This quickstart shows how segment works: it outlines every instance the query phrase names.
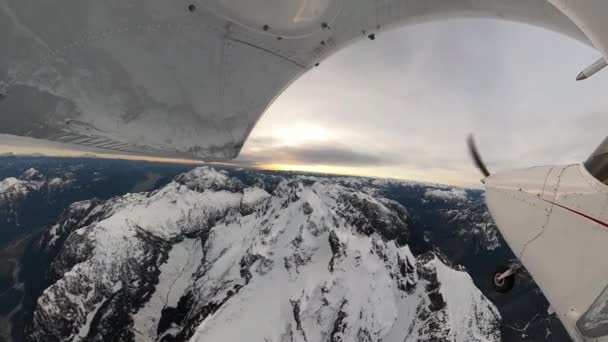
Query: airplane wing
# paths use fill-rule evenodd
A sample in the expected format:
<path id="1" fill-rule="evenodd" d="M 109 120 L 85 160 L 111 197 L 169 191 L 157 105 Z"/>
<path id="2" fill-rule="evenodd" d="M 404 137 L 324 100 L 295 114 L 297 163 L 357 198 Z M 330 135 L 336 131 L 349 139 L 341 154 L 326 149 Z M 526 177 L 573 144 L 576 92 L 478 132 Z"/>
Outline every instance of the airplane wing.
<path id="1" fill-rule="evenodd" d="M 366 38 L 393 27 L 456 16 L 478 16 L 502 18 L 547 27 L 588 43 L 590 39 L 606 56 L 608 35 L 602 35 L 607 22 L 602 20 L 608 5 L 601 0 L 567 1 L 525 0 L 235 0 L 57 0 L 52 2 L 36 0 L 0 0 L 0 133 L 32 139 L 52 142 L 89 151 L 220 160 L 236 157 L 256 122 L 276 97 L 292 82 L 314 65 L 352 41 Z"/>
<path id="2" fill-rule="evenodd" d="M 585 34 L 590 40 L 595 48 L 599 50 L 605 58 L 608 57 L 608 22 L 606 19 L 606 13 L 608 13 L 608 2 L 600 0 L 548 0 L 562 12 L 570 18 Z"/>

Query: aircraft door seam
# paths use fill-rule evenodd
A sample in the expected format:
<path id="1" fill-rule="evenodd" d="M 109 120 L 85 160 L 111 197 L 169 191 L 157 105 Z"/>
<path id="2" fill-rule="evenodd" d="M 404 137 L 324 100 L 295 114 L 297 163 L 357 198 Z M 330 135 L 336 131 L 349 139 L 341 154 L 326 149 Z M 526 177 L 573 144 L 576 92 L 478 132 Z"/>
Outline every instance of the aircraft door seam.
<path id="1" fill-rule="evenodd" d="M 555 203 L 552 203 L 556 201 L 558 192 L 562 177 L 566 170 L 573 165 L 568 165 L 562 169 L 558 176 L 557 181 L 555 188 L 554 197 L 553 202 L 550 202 L 550 208 L 546 215 L 545 221 L 541 228 L 540 232 L 538 233 L 528 241 L 524 245 L 518 259 L 523 261 L 523 257 L 528 245 L 535 241 L 541 236 L 542 236 L 546 229 L 550 220 L 552 212 L 555 207 Z"/>
<path id="2" fill-rule="evenodd" d="M 553 171 L 554 167 L 551 167 L 548 171 L 545 177 L 542 190 L 540 196 L 543 197 L 544 195 L 545 190 L 547 181 L 550 174 Z"/>
<path id="3" fill-rule="evenodd" d="M 302 69 L 306 69 L 306 66 L 298 62 L 280 54 L 264 47 L 260 46 L 248 41 L 233 37 L 227 37 L 229 40 L 249 46 L 267 53 L 280 58 Z"/>
<path id="4" fill-rule="evenodd" d="M 608 186 L 600 182 L 596 178 L 592 176 L 583 164 L 581 164 L 578 169 L 584 182 L 588 184 L 591 188 L 602 194 L 605 198 L 604 203 L 605 203 L 602 209 L 599 214 L 599 217 L 605 218 L 608 210 Z"/>

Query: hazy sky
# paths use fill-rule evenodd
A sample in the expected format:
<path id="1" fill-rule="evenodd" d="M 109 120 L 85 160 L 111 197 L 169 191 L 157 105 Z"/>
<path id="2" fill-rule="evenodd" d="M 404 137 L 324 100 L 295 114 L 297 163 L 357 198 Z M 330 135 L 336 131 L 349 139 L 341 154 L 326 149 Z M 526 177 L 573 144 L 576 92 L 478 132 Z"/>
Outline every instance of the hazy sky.
<path id="1" fill-rule="evenodd" d="M 543 29 L 516 23 L 477 19 L 462 19 L 412 26 L 380 34 L 375 41 L 360 41 L 334 55 L 297 81 L 281 95 L 259 122 L 245 146 L 239 161 L 266 164 L 272 167 L 359 174 L 432 181 L 465 185 L 478 184 L 479 174 L 472 166 L 465 145 L 465 138 L 471 132 L 475 133 L 482 152 L 491 170 L 542 164 L 579 162 L 585 159 L 608 133 L 608 99 L 604 94 L 608 86 L 608 71 L 604 70 L 587 81 L 575 82 L 576 74 L 601 56 L 598 52 L 574 40 Z"/>
<path id="2" fill-rule="evenodd" d="M 303 76 L 282 94 L 258 123 L 237 162 L 242 164 L 287 169 L 354 174 L 409 179 L 465 185 L 479 185 L 479 175 L 472 165 L 465 146 L 465 138 L 471 132 L 475 133 L 482 153 L 491 170 L 542 164 L 579 162 L 585 159 L 608 133 L 608 98 L 604 94 L 608 86 L 608 69 L 583 82 L 574 81 L 578 72 L 599 58 L 598 52 L 574 40 L 543 29 L 510 22 L 476 19 L 461 19 L 417 25 L 379 34 L 375 41 L 360 41 L 340 51 Z M 0 146 L 0 152 L 22 148 Z"/>

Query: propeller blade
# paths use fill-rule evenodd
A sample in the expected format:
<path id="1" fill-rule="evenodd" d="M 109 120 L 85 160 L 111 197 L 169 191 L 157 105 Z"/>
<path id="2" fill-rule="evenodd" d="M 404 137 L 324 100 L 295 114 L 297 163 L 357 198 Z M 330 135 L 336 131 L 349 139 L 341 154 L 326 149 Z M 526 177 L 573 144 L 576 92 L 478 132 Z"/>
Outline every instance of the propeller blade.
<path id="1" fill-rule="evenodd" d="M 474 140 L 474 138 L 472 134 L 467 138 L 467 143 L 469 150 L 469 151 L 474 162 L 476 167 L 480 170 L 482 174 L 486 177 L 490 176 L 490 172 L 489 172 L 480 155 Z"/>

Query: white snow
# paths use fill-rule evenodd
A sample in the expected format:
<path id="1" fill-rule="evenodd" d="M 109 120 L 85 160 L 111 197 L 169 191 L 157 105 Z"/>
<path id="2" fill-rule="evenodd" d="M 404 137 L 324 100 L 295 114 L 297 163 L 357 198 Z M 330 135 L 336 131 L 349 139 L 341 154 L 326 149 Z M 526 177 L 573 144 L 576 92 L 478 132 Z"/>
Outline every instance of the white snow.
<path id="1" fill-rule="evenodd" d="M 64 182 L 63 179 L 59 178 L 54 178 L 49 181 L 49 185 L 55 186 L 60 185 Z"/>
<path id="2" fill-rule="evenodd" d="M 80 328 L 77 334 L 77 337 L 81 339 L 85 339 L 87 336 L 90 329 L 90 326 L 95 315 L 99 309 L 103 304 L 103 302 L 98 302 L 100 303 L 95 304 L 92 310 L 88 313 L 86 317 L 86 321 Z"/>
<path id="3" fill-rule="evenodd" d="M 22 179 L 31 179 L 32 177 L 41 176 L 41 173 L 37 170 L 33 168 L 26 170 L 21 176 Z"/>
<path id="4" fill-rule="evenodd" d="M 18 200 L 23 198 L 31 192 L 39 190 L 45 182 L 35 181 L 31 181 L 19 179 L 13 177 L 9 177 L 2 180 L 0 180 L 0 203 L 5 202 L 9 202 Z"/>
<path id="5" fill-rule="evenodd" d="M 264 190 L 257 187 L 252 187 L 254 188 L 246 188 L 243 195 L 242 202 L 245 205 L 255 205 L 271 197 L 271 195 L 269 194 Z"/>
<path id="6" fill-rule="evenodd" d="M 384 243 L 378 235 L 370 237 L 353 234 L 354 229 L 341 218 L 337 198 L 350 190 L 324 182 L 317 182 L 310 188 L 302 188 L 297 192 L 299 200 L 256 220 L 266 222 L 266 227 L 248 219 L 229 225 L 221 225 L 213 228 L 209 244 L 207 274 L 199 282 L 201 297 L 211 300 L 222 282 L 237 282 L 239 277 L 235 266 L 246 252 L 263 255 L 272 266 L 268 270 L 257 260 L 258 268 L 249 284 L 200 325 L 191 341 L 284 341 L 288 335 L 291 341 L 326 341 L 340 310 L 344 313 L 345 330 L 338 334 L 342 341 L 356 341 L 362 329 L 369 333 L 373 341 L 402 342 L 413 323 L 416 331 L 416 310 L 422 299 L 421 294 L 407 295 L 398 289 L 398 256 L 414 264 L 415 260 L 407 247 L 398 248 L 393 242 Z M 328 265 L 333 256 L 327 239 L 331 231 L 335 232 L 344 248 L 344 255 L 334 261 L 334 272 L 329 272 Z M 390 210 L 368 195 L 359 193 L 356 195 L 378 205 L 378 213 Z M 464 294 L 475 288 L 472 281 L 456 283 Z M 299 303 L 300 332 L 294 317 L 294 302 Z M 286 267 L 282 265 L 298 259 L 306 261 L 304 265 Z M 387 256 L 387 263 L 374 252 L 374 243 Z M 305 227 L 311 223 L 322 228 L 315 235 Z M 304 202 L 309 204 L 313 212 L 306 216 L 301 209 Z M 413 273 L 407 281 L 415 283 L 417 278 Z M 415 332 L 408 341 L 416 341 Z M 273 198 L 273 205 L 282 203 Z M 425 292 L 421 286 L 416 293 Z M 468 337 L 466 328 L 461 334 Z"/>
<path id="7" fill-rule="evenodd" d="M 448 200 L 463 200 L 463 201 L 468 199 L 465 189 L 453 187 L 455 188 L 443 189 L 435 189 L 426 191 L 425 196 L 430 198 Z"/>
<path id="8" fill-rule="evenodd" d="M 13 177 L 8 177 L 10 178 L 4 178 L 6 179 L 0 181 L 0 194 L 3 193 L 10 191 L 8 190 L 13 190 L 16 188 L 24 186 L 25 182 Z"/>
<path id="9" fill-rule="evenodd" d="M 159 282 L 154 293 L 145 306 L 132 316 L 134 323 L 133 329 L 136 341 L 146 342 L 155 340 L 157 335 L 157 328 L 162 310 L 167 307 L 177 307 L 178 302 L 185 291 L 194 281 L 193 274 L 200 265 L 203 255 L 202 245 L 200 239 L 186 239 L 179 243 L 175 244 L 169 254 L 167 261 L 160 266 L 160 271 Z"/>
<path id="10" fill-rule="evenodd" d="M 197 327 L 190 341 L 327 341 L 340 319 L 343 326 L 337 334 L 343 341 L 357 341 L 363 333 L 372 341 L 394 342 L 415 341 L 424 322 L 417 320 L 418 309 L 426 303 L 426 289 L 415 270 L 417 261 L 407 246 L 397 246 L 394 241 L 385 241 L 375 233 L 368 236 L 360 234 L 345 215 L 364 215 L 345 203 L 345 198 L 355 198 L 374 208 L 381 222 L 387 222 L 393 210 L 386 206 L 387 200 L 318 177 L 312 185 L 284 181 L 270 194 L 259 187 L 245 187 L 241 193 L 222 190 L 218 185 L 228 186 L 238 182 L 224 173 L 208 168 L 197 168 L 179 178 L 186 186 L 173 182 L 156 192 L 126 195 L 96 207 L 90 215 L 104 212 L 106 218 L 78 230 L 70 238 L 87 239 L 94 247 L 90 257 L 75 266 L 43 293 L 39 300 L 39 309 L 50 315 L 61 315 L 53 304 L 59 300 L 72 302 L 84 317 L 74 323 L 81 332 L 88 331 L 89 316 L 98 308 L 100 298 L 93 296 L 83 298 L 69 293 L 78 284 L 99 284 L 116 293 L 121 287 L 124 276 L 120 269 L 129 262 L 142 262 L 145 253 L 144 244 L 137 234 L 144 232 L 173 244 L 167 260 L 159 268 L 159 281 L 150 299 L 133 317 L 136 341 L 157 340 L 156 330 L 163 308 L 176 306 L 181 296 L 189 292 L 197 298 L 196 305 L 223 304 Z M 497 312 L 475 287 L 466 273 L 450 269 L 437 258 L 434 262 L 447 306 L 446 311 L 454 341 L 496 341 L 482 338 L 489 335 L 482 324 L 497 320 Z M 336 255 L 331 251 L 330 236 L 340 247 Z M 204 232 L 209 234 L 203 246 L 197 237 Z M 410 270 L 403 274 L 400 267 L 405 262 Z M 410 294 L 403 289 L 405 284 L 412 288 Z M 81 242 L 76 248 L 86 248 Z"/>
<path id="11" fill-rule="evenodd" d="M 485 298 L 481 292 L 472 285 L 472 280 L 467 273 L 449 268 L 436 257 L 431 263 L 436 267 L 438 281 L 442 284 L 440 291 L 446 303 L 452 335 L 451 340 L 455 342 L 470 342 L 472 334 L 479 341 L 493 341 L 486 338 L 488 331 L 492 331 L 497 327 L 486 324 L 487 322 L 476 319 L 477 316 L 494 317 L 499 321 L 500 315 L 497 309 L 492 305 L 481 306 L 476 304 L 482 302 Z"/>
<path id="12" fill-rule="evenodd" d="M 10 177 L 0 180 L 0 204 L 14 202 L 24 198 L 32 192 L 39 191 L 46 184 L 44 176 L 38 171 L 36 169 L 30 168 L 23 173 L 19 178 Z M 48 183 L 51 189 L 55 190 L 71 182 L 62 180 L 61 178 L 54 178 Z"/>
<path id="13" fill-rule="evenodd" d="M 178 177 L 184 181 L 184 184 L 190 187 L 195 186 L 206 189 L 215 186 L 224 186 L 229 179 L 226 173 L 218 171 L 210 167 L 204 166 L 195 168 L 188 172 L 183 174 Z"/>
<path id="14" fill-rule="evenodd" d="M 242 194 L 223 191 L 206 191 L 202 193 L 190 190 L 185 187 L 173 182 L 162 189 L 153 193 L 148 198 L 145 194 L 130 194 L 123 197 L 117 206 L 118 208 L 111 217 L 98 223 L 95 230 L 98 235 L 102 230 L 105 234 L 132 235 L 137 227 L 164 239 L 171 239 L 183 233 L 186 227 L 201 225 L 210 217 L 215 215 L 219 216 L 224 212 L 235 207 L 240 203 Z M 129 233 L 124 232 L 125 225 L 129 227 Z M 111 241 L 103 238 L 102 242 Z"/>

